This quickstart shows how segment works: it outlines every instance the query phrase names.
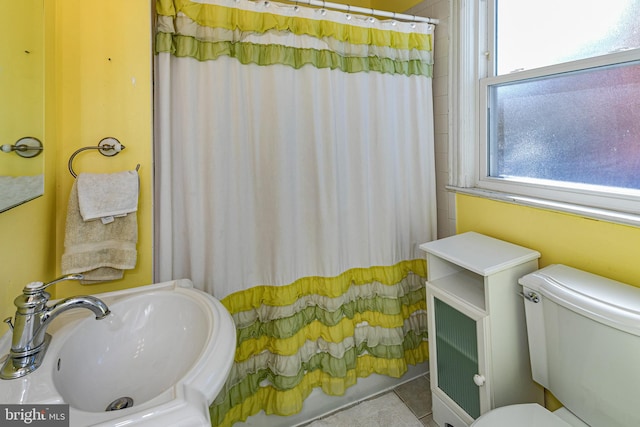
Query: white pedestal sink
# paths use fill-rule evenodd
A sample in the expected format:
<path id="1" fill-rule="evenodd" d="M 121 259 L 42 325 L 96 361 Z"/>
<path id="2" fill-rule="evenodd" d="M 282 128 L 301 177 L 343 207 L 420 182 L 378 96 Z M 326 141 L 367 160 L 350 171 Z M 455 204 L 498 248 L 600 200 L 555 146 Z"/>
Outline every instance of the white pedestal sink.
<path id="1" fill-rule="evenodd" d="M 195 289 L 189 280 L 183 279 L 120 291 L 96 295 L 109 306 L 112 314 L 99 321 L 87 310 L 75 310 L 64 313 L 54 320 L 48 330 L 52 338 L 43 363 L 37 370 L 22 378 L 0 381 L 0 403 L 45 404 L 66 403 L 70 405 L 70 425 L 79 427 L 124 425 L 157 426 L 210 426 L 208 407 L 224 385 L 234 359 L 236 339 L 234 323 L 229 313 L 219 301 L 207 294 Z M 0 340 L 0 354 L 8 353 L 12 336 L 8 332 Z"/>

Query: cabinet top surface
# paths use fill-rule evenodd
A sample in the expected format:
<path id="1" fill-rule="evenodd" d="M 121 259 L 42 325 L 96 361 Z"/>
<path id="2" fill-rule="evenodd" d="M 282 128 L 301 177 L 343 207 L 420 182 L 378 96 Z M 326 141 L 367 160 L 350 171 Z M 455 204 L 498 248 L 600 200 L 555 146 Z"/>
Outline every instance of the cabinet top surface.
<path id="1" fill-rule="evenodd" d="M 420 249 L 426 252 L 437 256 L 483 276 L 487 276 L 532 260 L 538 259 L 541 255 L 537 251 L 487 236 L 474 232 L 465 233 L 430 242 L 420 245 Z"/>

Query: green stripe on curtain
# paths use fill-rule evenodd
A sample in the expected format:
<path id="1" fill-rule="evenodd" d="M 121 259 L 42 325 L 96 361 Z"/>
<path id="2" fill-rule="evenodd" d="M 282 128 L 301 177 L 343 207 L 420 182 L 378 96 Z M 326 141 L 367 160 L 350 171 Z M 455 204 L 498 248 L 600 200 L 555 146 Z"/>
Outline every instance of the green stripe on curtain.
<path id="1" fill-rule="evenodd" d="M 238 329 L 238 344 L 235 364 L 223 390 L 209 408 L 213 426 L 230 426 L 262 410 L 268 414 L 291 415 L 302 410 L 302 403 L 314 387 L 320 387 L 328 395 L 340 395 L 360 377 L 365 377 L 373 373 L 398 377 L 405 373 L 409 364 L 424 363 L 428 358 L 425 287 L 426 265 L 425 260 L 410 260 L 395 265 L 351 269 L 336 277 L 306 277 L 286 286 L 259 286 L 230 295 L 221 301 L 237 319 L 246 311 L 258 310 L 262 317 Z M 317 305 L 309 307 L 297 303 L 306 297 L 311 301 L 344 298 L 344 303 L 331 312 Z M 283 318 L 276 318 L 283 312 L 290 312 L 288 305 L 297 305 L 293 315 Z M 372 282 L 384 287 L 385 297 L 378 296 Z M 355 299 L 350 296 L 368 294 Z"/>
<path id="2" fill-rule="evenodd" d="M 400 314 L 403 305 L 408 306 L 422 301 L 425 297 L 424 289 L 420 289 L 398 299 L 382 298 L 360 299 L 345 304 L 335 311 L 331 312 L 318 307 L 307 307 L 292 317 L 264 322 L 257 322 L 247 327 L 238 330 L 238 344 L 248 339 L 263 336 L 281 339 L 292 337 L 296 333 L 316 320 L 327 326 L 335 326 L 344 318 L 354 319 L 356 314 L 362 314 L 367 311 L 391 314 Z"/>
<path id="3" fill-rule="evenodd" d="M 297 69 L 308 64 L 320 68 L 338 69 L 345 72 L 353 73 L 370 71 L 394 74 L 432 76 L 432 65 L 419 60 L 397 61 L 388 58 L 368 57 L 346 57 L 327 50 L 321 50 L 297 48 L 279 45 L 260 45 L 248 43 L 214 42 L 205 42 L 197 40 L 191 37 L 159 33 L 156 38 L 156 51 L 171 53 L 178 57 L 192 57 L 201 61 L 214 60 L 221 56 L 229 56 L 237 59 L 244 64 L 254 63 L 262 66 L 278 64 L 287 65 Z"/>

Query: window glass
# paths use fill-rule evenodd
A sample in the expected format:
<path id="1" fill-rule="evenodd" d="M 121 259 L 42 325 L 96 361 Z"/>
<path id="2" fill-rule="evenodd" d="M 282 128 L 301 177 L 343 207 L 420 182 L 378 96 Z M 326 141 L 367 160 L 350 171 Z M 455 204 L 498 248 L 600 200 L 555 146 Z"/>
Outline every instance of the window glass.
<path id="1" fill-rule="evenodd" d="M 496 0 L 496 60 L 497 76 L 524 69 L 529 69 L 606 54 L 617 51 L 640 47 L 640 0 L 538 0 L 534 2 L 528 2 L 517 0 Z"/>
<path id="2" fill-rule="evenodd" d="M 602 67 L 490 86 L 489 142 L 490 148 L 489 175 L 493 177 L 537 179 L 594 185 L 640 189 L 640 61 L 629 64 Z"/>

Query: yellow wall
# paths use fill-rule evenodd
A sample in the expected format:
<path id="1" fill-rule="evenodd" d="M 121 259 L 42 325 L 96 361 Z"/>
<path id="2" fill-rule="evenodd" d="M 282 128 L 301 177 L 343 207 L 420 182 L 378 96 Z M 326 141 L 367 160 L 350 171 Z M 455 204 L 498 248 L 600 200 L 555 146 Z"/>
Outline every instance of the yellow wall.
<path id="1" fill-rule="evenodd" d="M 344 0 L 327 0 L 328 2 L 346 4 L 353 6 L 360 7 L 370 8 L 372 7 L 371 3 L 373 2 L 370 0 L 354 0 L 350 1 Z M 279 0 L 279 2 L 284 3 L 296 3 L 296 1 L 294 0 Z M 306 4 L 302 3 L 299 4 L 302 6 L 307 6 Z"/>
<path id="2" fill-rule="evenodd" d="M 45 68 L 44 137 L 46 150 L 45 161 L 45 196 L 0 214 L 2 281 L 0 285 L 0 315 L 2 319 L 14 313 L 13 300 L 26 283 L 37 280 L 48 281 L 60 274 L 60 263 L 63 247 L 67 200 L 73 180 L 67 169 L 68 157 L 79 147 L 96 145 L 103 137 L 112 136 L 117 138 L 128 148 L 116 157 L 107 158 L 94 151 L 81 152 L 74 163 L 75 172 L 111 172 L 134 168 L 139 162 L 141 191 L 138 215 L 139 226 L 138 261 L 136 269 L 126 272 L 123 280 L 88 287 L 71 282 L 60 284 L 54 293 L 55 297 L 108 291 L 152 283 L 152 94 L 151 1 L 111 0 L 107 1 L 57 0 L 43 2 L 45 9 Z"/>
<path id="3" fill-rule="evenodd" d="M 63 248 L 67 202 L 73 179 L 66 166 L 69 157 L 78 148 L 97 145 L 104 137 L 115 137 L 127 148 L 115 157 L 106 157 L 93 150 L 83 152 L 76 157 L 73 165 L 75 172 L 105 173 L 133 169 L 140 163 L 140 194 L 138 215 L 139 231 L 137 268 L 126 272 L 123 280 L 87 287 L 73 281 L 57 285 L 56 298 L 81 293 L 97 293 L 152 283 L 152 92 L 151 1 L 110 0 L 106 1 L 56 0 L 55 69 L 56 139 L 59 145 L 57 164 L 57 206 L 56 237 L 56 259 L 61 260 Z"/>
<path id="4" fill-rule="evenodd" d="M 640 228 L 606 222 L 582 217 L 575 215 L 528 207 L 471 196 L 458 194 L 456 198 L 457 207 L 457 232 L 475 231 L 537 250 L 541 253 L 540 266 L 558 263 L 564 264 L 636 286 L 640 287 Z"/>
<path id="5" fill-rule="evenodd" d="M 352 1 L 341 0 L 337 1 L 333 1 L 336 3 L 348 4 L 352 6 L 370 8 L 373 6 L 371 5 L 372 1 L 370 0 L 354 0 Z"/>
<path id="6" fill-rule="evenodd" d="M 3 12 L 0 16 L 0 26 L 3 30 L 3 40 L 0 44 L 0 93 L 2 97 L 0 104 L 0 145 L 8 144 L 13 145 L 22 137 L 31 136 L 43 141 L 43 94 L 44 86 L 43 19 L 44 13 L 42 0 L 23 0 L 18 2 L 9 2 L 3 5 Z M 31 158 L 23 158 L 14 153 L 0 153 L 0 174 L 4 176 L 37 175 L 42 174 L 43 155 Z"/>
<path id="7" fill-rule="evenodd" d="M 422 2 L 422 0 L 371 0 L 371 7 L 382 10 L 386 10 L 394 12 L 403 12 L 416 5 Z"/>
<path id="8" fill-rule="evenodd" d="M 0 245 L 0 259 L 2 275 L 0 277 L 0 318 L 4 319 L 14 313 L 13 301 L 25 284 L 49 274 L 53 269 L 53 215 L 55 195 L 55 187 L 52 182 L 46 182 L 46 191 L 44 196 L 0 214 L 0 234 L 2 241 Z M 29 113 L 22 111 L 22 115 L 14 116 L 10 115 L 11 105 L 6 105 L 10 89 L 2 87 L 2 93 L 2 139 L 0 144 L 14 143 L 18 136 L 27 131 L 46 141 L 46 135 L 43 135 L 43 104 L 41 99 L 33 99 L 37 109 Z M 31 10 L 28 19 L 9 10 L 3 10 L 3 33 L 14 37 L 20 30 L 36 27 L 31 34 L 33 38 L 26 43 L 32 46 L 38 46 L 42 50 L 43 32 L 38 29 L 43 23 L 43 1 L 12 2 L 6 6 L 12 8 L 29 6 L 36 8 Z M 5 40 L 0 51 L 3 61 L 3 81 L 7 73 L 16 74 L 14 69 L 22 60 L 31 61 L 35 56 L 17 53 L 22 58 L 5 65 L 4 59 L 9 57 L 4 49 L 18 46 Z M 42 77 L 36 79 L 37 91 L 42 99 L 43 84 Z M 13 24 L 18 26 L 17 32 L 9 31 L 4 25 Z M 55 148 L 51 156 L 46 157 L 48 166 L 55 157 Z M 5 133 L 10 129 L 16 133 L 11 136 Z M 40 57 L 40 68 L 45 58 Z M 0 153 L 1 156 L 18 156 Z M 28 116 L 28 124 L 22 119 Z M 10 22 L 4 22 L 4 18 L 8 18 Z M 39 155 L 40 160 L 46 158 Z M 32 70 L 35 74 L 39 70 Z M 4 138 L 11 138 L 10 142 Z M 28 67 L 33 65 L 23 64 Z"/>

